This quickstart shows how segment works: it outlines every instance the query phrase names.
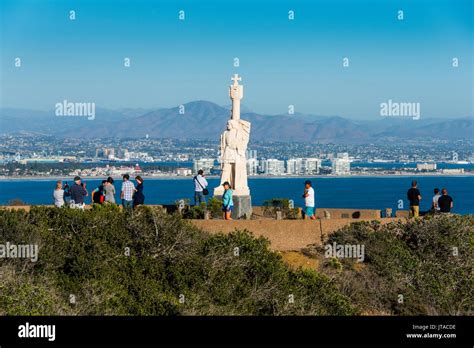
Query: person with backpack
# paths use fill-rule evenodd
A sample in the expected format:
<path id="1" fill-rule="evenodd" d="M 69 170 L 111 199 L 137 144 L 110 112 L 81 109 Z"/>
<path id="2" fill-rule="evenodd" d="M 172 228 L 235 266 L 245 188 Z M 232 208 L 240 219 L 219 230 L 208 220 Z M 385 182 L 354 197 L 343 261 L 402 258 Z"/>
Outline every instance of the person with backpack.
<path id="1" fill-rule="evenodd" d="M 204 178 L 204 174 L 203 170 L 199 170 L 197 175 L 194 178 L 195 189 L 194 200 L 195 205 L 199 204 L 202 202 L 206 202 L 205 196 L 208 195 L 209 192 L 207 188 L 208 184 L 207 180 Z"/>
<path id="2" fill-rule="evenodd" d="M 227 181 L 223 183 L 224 189 L 224 193 L 222 197 L 223 203 L 222 205 L 223 217 L 226 220 L 232 220 L 231 216 L 233 208 L 233 201 L 232 197 L 233 191 L 230 187 L 229 181 L 228 183 Z"/>
<path id="3" fill-rule="evenodd" d="M 103 204 L 103 203 L 105 199 L 104 188 L 105 184 L 106 186 L 107 180 L 102 180 L 102 183 L 96 189 L 92 191 L 91 198 L 92 198 L 92 202 L 98 204 Z"/>

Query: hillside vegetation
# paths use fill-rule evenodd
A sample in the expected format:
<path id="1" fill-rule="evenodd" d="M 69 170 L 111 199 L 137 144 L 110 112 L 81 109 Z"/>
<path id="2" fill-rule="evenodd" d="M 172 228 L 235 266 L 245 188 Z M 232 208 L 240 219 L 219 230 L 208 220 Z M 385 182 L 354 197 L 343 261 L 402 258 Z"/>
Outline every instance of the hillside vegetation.
<path id="1" fill-rule="evenodd" d="M 290 270 L 279 255 L 269 250 L 269 241 L 255 238 L 249 232 L 237 231 L 229 235 L 210 235 L 196 228 L 177 216 L 166 215 L 147 206 L 131 214 L 110 206 L 86 211 L 35 207 L 29 212 L 0 210 L 0 243 L 39 244 L 40 250 L 38 262 L 20 259 L 8 259 L 1 261 L 0 284 L 0 315 L 249 315 L 350 315 L 358 313 L 355 308 L 327 277 L 314 271 Z"/>
<path id="2" fill-rule="evenodd" d="M 327 275 L 337 284 L 339 289 L 365 314 L 426 315 L 474 315 L 474 288 L 473 277 L 474 215 L 452 216 L 435 216 L 382 225 L 375 221 L 354 223 L 341 229 L 330 236 L 325 244 L 348 245 L 364 245 L 365 257 L 361 263 L 353 259 L 343 259 L 325 258 L 319 264 L 319 271 Z M 303 251 L 306 255 L 320 259 L 324 252 L 321 247 L 313 246 Z"/>
<path id="3" fill-rule="evenodd" d="M 266 239 L 256 238 L 246 231 L 236 231 L 228 235 L 212 235 L 197 229 L 177 215 L 168 215 L 150 207 L 142 207 L 133 212 L 127 212 L 111 206 L 102 206 L 86 211 L 40 207 L 33 207 L 30 212 L 0 209 L 0 244 L 38 244 L 40 249 L 38 262 L 22 259 L 0 259 L 0 315 L 348 315 L 371 314 L 472 314 L 472 248 L 473 216 L 448 217 L 402 224 L 379 225 L 375 223 L 356 223 L 335 233 L 328 242 L 347 243 L 365 243 L 365 261 L 361 264 L 350 260 L 326 259 L 318 270 L 290 268 L 278 253 L 272 252 Z M 305 252 L 313 258 L 321 257 L 323 251 L 316 247 L 310 247 Z M 459 256 L 453 256 L 452 246 L 458 246 Z M 399 303 L 399 294 L 403 294 L 404 303 Z"/>

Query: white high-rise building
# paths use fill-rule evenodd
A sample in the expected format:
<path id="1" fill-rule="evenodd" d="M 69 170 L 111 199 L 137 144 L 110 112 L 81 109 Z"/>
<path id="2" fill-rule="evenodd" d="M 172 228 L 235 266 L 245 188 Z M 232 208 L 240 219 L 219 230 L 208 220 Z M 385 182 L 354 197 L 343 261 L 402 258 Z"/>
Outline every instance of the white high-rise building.
<path id="1" fill-rule="evenodd" d="M 250 175 L 254 175 L 258 174 L 258 166 L 259 164 L 257 159 L 255 158 L 248 158 L 247 161 L 247 174 Z"/>
<path id="2" fill-rule="evenodd" d="M 332 173 L 336 175 L 349 175 L 350 173 L 350 162 L 348 158 L 336 158 L 332 160 Z"/>
<path id="3" fill-rule="evenodd" d="M 321 166 L 321 160 L 316 158 L 293 158 L 286 161 L 286 170 L 287 174 L 294 175 L 307 175 L 318 174 Z"/>
<path id="4" fill-rule="evenodd" d="M 215 160 L 213 159 L 208 158 L 205 158 L 201 159 L 195 159 L 193 162 L 193 171 L 196 175 L 201 168 L 204 172 L 204 174 L 209 175 L 211 171 L 211 170 L 214 166 Z"/>
<path id="5" fill-rule="evenodd" d="M 114 160 L 115 158 L 115 150 L 114 148 L 110 148 L 108 154 L 108 159 L 110 160 Z"/>
<path id="6" fill-rule="evenodd" d="M 265 159 L 267 160 L 262 160 L 262 170 L 264 174 L 271 175 L 281 175 L 285 173 L 285 165 L 284 161 L 275 159 Z"/>
<path id="7" fill-rule="evenodd" d="M 301 158 L 291 158 L 286 161 L 286 173 L 290 175 L 297 175 L 302 174 L 303 168 L 303 159 Z"/>
<path id="8" fill-rule="evenodd" d="M 319 170 L 321 166 L 321 160 L 317 158 L 308 158 L 304 159 L 304 174 L 309 175 L 315 174 L 319 174 Z"/>
<path id="9" fill-rule="evenodd" d="M 257 159 L 257 150 L 247 150 L 246 153 L 246 159 Z"/>

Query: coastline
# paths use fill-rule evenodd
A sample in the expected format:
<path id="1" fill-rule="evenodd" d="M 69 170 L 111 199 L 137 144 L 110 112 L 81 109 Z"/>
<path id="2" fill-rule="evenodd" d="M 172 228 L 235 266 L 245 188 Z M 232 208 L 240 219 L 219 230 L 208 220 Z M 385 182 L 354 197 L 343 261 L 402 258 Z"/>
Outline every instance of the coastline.
<path id="1" fill-rule="evenodd" d="M 260 175 L 248 176 L 249 179 L 297 179 L 299 178 L 304 179 L 308 178 L 317 179 L 358 178 L 366 178 L 415 177 L 413 176 L 422 177 L 473 177 L 474 173 L 458 173 L 454 174 L 446 173 L 412 173 L 390 174 L 381 174 L 375 173 L 373 174 L 363 174 L 341 175 L 315 175 L 311 176 L 289 175 Z M 74 176 L 50 176 L 46 177 L 36 176 L 0 176 L 0 182 L 15 181 L 55 181 L 59 180 L 66 181 L 73 181 Z M 180 176 L 174 175 L 152 176 L 140 175 L 147 180 L 192 180 L 193 176 Z M 85 176 L 80 178 L 85 181 L 96 180 L 102 180 L 107 179 L 107 176 L 95 176 L 93 177 Z M 209 175 L 205 178 L 218 179 L 221 178 L 216 175 Z M 122 176 L 112 176 L 115 180 L 120 180 Z"/>

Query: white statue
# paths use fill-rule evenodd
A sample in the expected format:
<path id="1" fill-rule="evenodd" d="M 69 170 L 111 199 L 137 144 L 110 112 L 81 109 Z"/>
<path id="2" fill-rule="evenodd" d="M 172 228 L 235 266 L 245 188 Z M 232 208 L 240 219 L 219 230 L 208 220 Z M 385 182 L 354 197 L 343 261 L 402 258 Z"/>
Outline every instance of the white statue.
<path id="1" fill-rule="evenodd" d="M 242 79 L 236 74 L 232 79 L 235 83 L 229 87 L 229 94 L 232 100 L 232 113 L 231 118 L 227 123 L 227 129 L 221 134 L 220 155 L 220 160 L 222 172 L 221 177 L 220 186 L 214 189 L 214 195 L 222 195 L 224 190 L 222 185 L 225 181 L 229 182 L 236 196 L 244 196 L 250 194 L 247 181 L 246 151 L 250 136 L 250 122 L 240 119 L 240 101 L 243 96 L 243 86 L 238 84 L 238 81 Z"/>

